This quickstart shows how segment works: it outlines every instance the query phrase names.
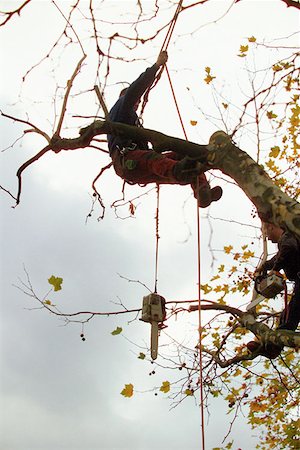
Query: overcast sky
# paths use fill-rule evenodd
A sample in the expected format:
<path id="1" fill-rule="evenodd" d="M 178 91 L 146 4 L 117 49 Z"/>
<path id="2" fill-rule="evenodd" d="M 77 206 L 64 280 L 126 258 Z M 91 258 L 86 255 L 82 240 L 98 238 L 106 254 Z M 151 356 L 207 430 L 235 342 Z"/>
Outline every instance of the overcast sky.
<path id="1" fill-rule="evenodd" d="M 81 324 L 65 324 L 44 310 L 35 310 L 38 304 L 18 289 L 26 279 L 25 268 L 36 292 L 42 299 L 49 289 L 48 278 L 52 275 L 63 277 L 63 290 L 48 297 L 66 313 L 81 310 L 112 311 L 121 309 L 114 303 L 122 302 L 129 308 L 139 308 L 148 291 L 140 283 L 130 283 L 124 279 L 138 280 L 153 290 L 154 282 L 156 196 L 154 191 L 136 201 L 136 217 L 125 220 L 117 219 L 109 205 L 121 195 L 122 181 L 110 170 L 98 185 L 107 206 L 105 220 L 97 222 L 98 210 L 86 221 L 91 205 L 91 181 L 108 161 L 107 155 L 91 149 L 45 156 L 24 172 L 21 204 L 14 210 L 12 198 L 1 192 L 1 388 L 0 445 L 2 450 L 172 450 L 201 449 L 199 399 L 188 398 L 175 409 L 165 393 L 154 394 L 153 387 L 159 387 L 164 380 L 176 380 L 180 376 L 136 357 L 149 346 L 150 327 L 131 316 L 94 318 L 84 328 L 86 342 L 81 341 Z M 198 120 L 197 127 L 188 126 L 188 132 L 194 142 L 205 143 L 218 124 L 203 114 L 213 102 L 209 89 L 203 82 L 205 66 L 209 66 L 220 77 L 224 92 L 241 105 L 244 86 L 240 86 L 235 76 L 240 69 L 239 81 L 247 75 L 236 55 L 247 37 L 254 35 L 260 42 L 290 35 L 299 29 L 299 14 L 279 1 L 245 1 L 239 2 L 222 20 L 211 24 L 226 11 L 229 1 L 210 1 L 180 18 L 176 32 L 180 37 L 178 45 L 170 44 L 169 62 L 186 121 Z M 23 103 L 18 101 L 22 77 L 49 49 L 63 26 L 61 16 L 50 2 L 34 1 L 1 30 L 1 58 L 5 65 L 1 75 L 1 110 L 25 118 L 27 113 L 50 132 L 52 105 L 47 104 L 54 87 L 46 66 L 31 74 L 22 89 Z M 158 290 L 167 299 L 197 298 L 196 211 L 189 187 L 164 186 L 161 193 L 160 249 Z M 234 221 L 259 225 L 251 217 L 251 203 L 233 184 L 221 181 L 225 192 L 221 202 L 202 212 L 202 282 L 208 281 L 219 260 L 212 266 L 212 256 L 218 259 L 225 244 L 233 243 L 237 246 L 254 233 L 251 227 L 236 225 Z M 166 83 L 163 79 L 152 95 L 144 125 L 182 137 Z M 44 143 L 40 138 L 29 136 L 1 154 L 1 184 L 15 193 L 17 184 L 15 174 L 20 164 L 39 151 Z M 161 42 L 135 50 L 134 57 L 143 56 L 148 60 L 119 66 L 112 67 L 106 97 L 109 106 L 116 100 L 119 90 L 116 81 L 131 81 L 156 58 Z M 221 446 L 230 424 L 226 403 L 209 399 L 209 413 L 205 417 L 207 450 Z M 168 324 L 167 333 L 192 348 L 197 342 L 197 318 L 186 314 Z M 239 417 L 233 428 L 234 449 L 253 450 L 259 441 L 259 431 L 251 431 L 243 417 Z M 8 148 L 21 134 L 23 127 L 1 118 L 1 149 Z M 132 10 L 136 2 L 110 1 L 105 5 L 108 19 Z M 79 58 L 79 54 L 69 56 L 70 66 L 63 57 L 59 64 L 61 80 L 66 82 Z M 119 394 L 126 383 L 134 384 L 135 394 L 130 400 Z M 92 89 L 94 72 L 83 72 L 81 82 Z M 84 116 L 93 115 L 83 100 L 80 109 L 71 113 Z M 129 187 L 128 198 L 146 192 L 147 188 Z M 118 337 L 110 334 L 118 325 L 124 329 Z M 192 37 L 189 32 L 198 21 L 200 29 Z M 2 1 L 0 10 L 9 9 L 12 2 Z M 77 131 L 75 126 L 66 132 L 75 138 Z M 27 109 L 30 98 L 40 100 Z M 162 336 L 161 343 L 169 342 L 167 336 Z M 211 175 L 212 185 L 220 182 Z M 128 212 L 125 207 L 119 214 L 126 216 Z M 207 247 L 210 238 L 214 253 Z M 67 3 L 57 0 L 61 8 Z M 123 47 L 122 55 L 128 57 Z"/>

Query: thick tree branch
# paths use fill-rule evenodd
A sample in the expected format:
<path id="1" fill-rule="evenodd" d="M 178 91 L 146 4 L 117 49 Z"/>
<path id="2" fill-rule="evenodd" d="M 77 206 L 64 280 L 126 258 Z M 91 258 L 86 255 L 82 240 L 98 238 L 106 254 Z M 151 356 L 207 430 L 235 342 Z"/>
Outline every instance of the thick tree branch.
<path id="1" fill-rule="evenodd" d="M 244 327 L 250 331 L 259 338 L 263 345 L 269 343 L 295 348 L 300 348 L 300 333 L 287 330 L 271 330 L 268 326 L 261 322 L 257 321 L 254 315 L 248 312 L 243 312 L 236 308 L 226 305 L 216 303 L 208 305 L 202 305 L 201 309 L 206 311 L 209 310 L 223 311 L 236 316 L 242 327 Z M 190 313 L 199 309 L 199 305 L 192 305 L 189 308 Z M 235 360 L 231 364 L 238 362 L 235 358 L 239 358 L 243 355 L 236 355 L 233 360 Z M 240 361 L 247 359 L 243 357 Z M 259 355 L 259 351 L 256 355 Z"/>
<path id="2" fill-rule="evenodd" d="M 288 196 L 277 187 L 261 166 L 254 161 L 247 153 L 237 147 L 226 133 L 220 131 L 213 134 L 208 146 L 198 144 L 169 136 L 157 131 L 106 121 L 96 121 L 89 126 L 80 130 L 80 137 L 73 139 L 61 139 L 56 137 L 51 140 L 52 149 L 57 153 L 63 150 L 72 150 L 88 146 L 94 136 L 106 133 L 129 137 L 133 139 L 143 139 L 151 142 L 155 151 L 160 152 L 171 150 L 176 152 L 183 156 L 187 155 L 196 159 L 202 163 L 202 170 L 218 169 L 236 181 L 239 186 L 245 193 L 257 209 L 259 216 L 264 220 L 268 220 L 290 231 L 300 238 L 300 204 Z"/>
<path id="3" fill-rule="evenodd" d="M 300 4 L 299 0 L 281 0 L 289 7 L 295 7 L 296 9 L 300 9 Z"/>

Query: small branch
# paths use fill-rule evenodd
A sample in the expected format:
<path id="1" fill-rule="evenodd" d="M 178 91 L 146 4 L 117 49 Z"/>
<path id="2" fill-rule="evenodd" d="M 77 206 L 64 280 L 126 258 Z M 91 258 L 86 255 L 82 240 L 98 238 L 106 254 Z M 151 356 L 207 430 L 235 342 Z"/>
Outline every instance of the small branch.
<path id="1" fill-rule="evenodd" d="M 42 135 L 47 141 L 49 144 L 51 140 L 51 139 L 48 134 L 44 132 L 37 127 L 35 125 L 28 121 L 3 113 L 5 112 L 0 111 L 0 113 L 2 116 L 12 120 L 16 122 L 23 123 L 33 128 L 29 130 L 25 130 L 24 133 L 35 132 L 38 134 Z"/>
<path id="2" fill-rule="evenodd" d="M 0 189 L 4 191 L 5 192 L 15 200 L 17 200 L 15 196 L 12 194 L 11 193 L 11 192 L 6 189 L 2 186 L 0 184 Z"/>
<path id="3" fill-rule="evenodd" d="M 81 66 L 87 55 L 84 54 L 83 56 L 78 63 L 70 79 L 67 83 L 67 89 L 64 97 L 61 114 L 55 134 L 55 135 L 59 136 L 66 111 L 68 98 L 75 78 L 80 70 Z"/>
<path id="4" fill-rule="evenodd" d="M 5 25 L 13 16 L 13 15 L 17 14 L 19 17 L 21 10 L 32 0 L 26 0 L 20 7 L 13 11 L 7 12 L 2 12 L 1 10 L 1 14 L 3 14 L 7 18 L 3 20 L 4 21 L 0 23 L 0 27 Z"/>
<path id="5" fill-rule="evenodd" d="M 21 165 L 17 172 L 18 184 L 18 190 L 16 200 L 16 207 L 19 203 L 22 189 L 22 174 L 25 169 L 34 162 L 38 160 L 41 157 L 47 152 L 52 149 L 50 145 L 45 146 L 40 152 L 31 158 Z"/>
<path id="6" fill-rule="evenodd" d="M 104 113 L 105 115 L 105 119 L 108 120 L 109 120 L 109 112 L 106 105 L 103 97 L 98 86 L 96 85 L 95 84 L 94 89 L 101 105 Z"/>
<path id="7" fill-rule="evenodd" d="M 227 360 L 222 360 L 215 352 L 208 350 L 206 348 L 201 350 L 208 354 L 209 354 L 216 363 L 222 368 L 226 368 L 238 363 L 242 361 L 246 361 L 255 359 L 256 357 L 260 355 L 259 352 L 252 352 L 254 353 L 236 355 L 233 357 Z"/>

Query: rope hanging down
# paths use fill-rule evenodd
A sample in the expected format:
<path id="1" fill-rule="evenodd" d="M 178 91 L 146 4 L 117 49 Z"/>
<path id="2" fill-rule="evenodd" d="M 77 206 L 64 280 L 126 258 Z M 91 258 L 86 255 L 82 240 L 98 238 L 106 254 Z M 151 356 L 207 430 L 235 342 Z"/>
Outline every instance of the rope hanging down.
<path id="1" fill-rule="evenodd" d="M 201 427 L 202 450 L 205 450 L 205 440 L 204 417 L 204 398 L 202 368 L 202 335 L 201 302 L 201 259 L 200 236 L 200 214 L 198 204 L 200 198 L 197 198 L 197 255 L 198 277 L 198 308 L 199 314 L 198 318 L 199 324 L 199 374 L 200 396 Z M 157 199 L 156 222 L 156 247 L 155 270 L 155 294 L 157 291 L 158 265 L 159 224 L 159 185 L 157 185 Z M 180 0 L 169 28 L 165 39 L 163 43 L 161 51 L 167 50 L 169 44 L 175 27 L 175 25 L 182 7 L 183 0 Z M 166 71 L 175 105 L 184 135 L 186 140 L 188 140 L 187 134 L 185 128 L 171 79 L 167 66 L 165 64 Z M 142 109 L 143 111 L 148 100 L 149 93 L 152 88 L 155 87 L 161 76 L 164 67 L 163 66 L 154 83 L 145 94 Z M 199 192 L 199 179 L 197 179 L 197 192 Z"/>

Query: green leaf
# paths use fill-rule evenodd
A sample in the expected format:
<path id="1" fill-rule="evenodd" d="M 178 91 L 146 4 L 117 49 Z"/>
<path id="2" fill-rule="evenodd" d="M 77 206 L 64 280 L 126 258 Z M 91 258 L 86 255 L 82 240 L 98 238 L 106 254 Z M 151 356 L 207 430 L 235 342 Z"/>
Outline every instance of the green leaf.
<path id="1" fill-rule="evenodd" d="M 111 335 L 116 336 L 114 335 L 118 335 L 123 331 L 121 327 L 117 327 L 114 331 L 111 332 Z"/>
<path id="2" fill-rule="evenodd" d="M 57 291 L 62 289 L 61 285 L 63 281 L 63 279 L 59 277 L 55 277 L 53 274 L 48 280 L 49 284 L 50 284 L 54 287 L 54 291 Z"/>

